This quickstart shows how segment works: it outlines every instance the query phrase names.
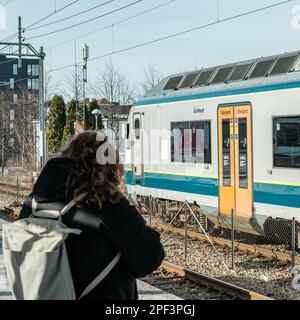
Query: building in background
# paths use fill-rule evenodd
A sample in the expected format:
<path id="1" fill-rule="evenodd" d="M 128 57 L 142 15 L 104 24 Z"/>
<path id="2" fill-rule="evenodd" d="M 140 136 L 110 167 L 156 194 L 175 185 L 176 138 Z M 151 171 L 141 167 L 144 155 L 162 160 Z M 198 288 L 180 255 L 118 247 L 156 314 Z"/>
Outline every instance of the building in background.
<path id="1" fill-rule="evenodd" d="M 0 56 L 0 91 L 8 91 L 13 101 L 17 101 L 20 94 L 24 90 L 28 91 L 28 100 L 32 99 L 34 95 L 38 95 L 39 91 L 39 59 L 21 59 L 21 67 L 18 63 L 18 59 L 14 59 L 4 56 Z"/>
<path id="2" fill-rule="evenodd" d="M 22 58 L 19 62 L 19 59 L 4 56 L 0 56 L 0 93 L 2 93 L 10 107 L 9 114 L 8 116 L 10 121 L 8 133 L 9 133 L 9 147 L 10 153 L 7 160 L 7 166 L 14 167 L 18 167 L 22 166 L 18 152 L 15 147 L 16 142 L 15 131 L 15 123 L 19 120 L 18 116 L 20 99 L 25 100 L 27 105 L 35 104 L 36 107 L 39 96 L 39 59 L 32 59 Z M 32 108 L 28 109 L 32 111 Z"/>

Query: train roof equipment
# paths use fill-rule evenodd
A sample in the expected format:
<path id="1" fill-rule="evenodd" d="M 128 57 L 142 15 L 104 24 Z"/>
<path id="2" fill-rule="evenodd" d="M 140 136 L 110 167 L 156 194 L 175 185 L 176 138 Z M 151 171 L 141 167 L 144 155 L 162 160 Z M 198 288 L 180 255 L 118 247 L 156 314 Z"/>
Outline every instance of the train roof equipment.
<path id="1" fill-rule="evenodd" d="M 240 88 L 288 82 L 296 81 L 300 81 L 300 51 L 299 51 L 255 59 L 207 68 L 200 69 L 200 70 L 172 75 L 165 78 L 153 88 L 145 94 L 145 96 L 139 101 L 145 101 L 161 97 L 169 97 L 209 92 Z"/>

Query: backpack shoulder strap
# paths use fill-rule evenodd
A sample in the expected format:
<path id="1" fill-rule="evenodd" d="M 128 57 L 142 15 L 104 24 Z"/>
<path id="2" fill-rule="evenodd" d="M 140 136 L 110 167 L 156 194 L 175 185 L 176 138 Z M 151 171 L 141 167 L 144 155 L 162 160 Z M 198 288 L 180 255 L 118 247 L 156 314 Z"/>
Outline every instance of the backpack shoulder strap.
<path id="1" fill-rule="evenodd" d="M 63 216 L 65 214 L 75 206 L 76 204 L 75 200 L 74 199 L 68 203 L 60 212 L 60 215 Z"/>
<path id="2" fill-rule="evenodd" d="M 115 257 L 100 274 L 93 280 L 83 292 L 80 296 L 78 300 L 80 300 L 92 291 L 95 287 L 101 283 L 117 264 L 121 257 L 121 253 L 119 252 Z"/>
<path id="3" fill-rule="evenodd" d="M 62 217 L 65 214 L 70 210 L 76 205 L 76 202 L 73 200 L 68 203 L 61 211 L 57 210 L 37 210 L 37 203 L 33 196 L 32 203 L 32 216 L 44 218 L 56 218 L 60 216 Z"/>

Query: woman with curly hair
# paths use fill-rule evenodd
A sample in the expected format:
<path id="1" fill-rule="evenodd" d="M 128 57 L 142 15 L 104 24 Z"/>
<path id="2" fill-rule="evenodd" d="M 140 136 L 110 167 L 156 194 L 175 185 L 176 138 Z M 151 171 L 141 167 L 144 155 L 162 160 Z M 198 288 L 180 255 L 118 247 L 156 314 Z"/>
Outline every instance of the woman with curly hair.
<path id="1" fill-rule="evenodd" d="M 136 278 L 142 277 L 154 271 L 160 264 L 164 258 L 164 251 L 157 232 L 146 226 L 145 221 L 134 206 L 129 203 L 122 191 L 124 184 L 124 172 L 123 167 L 119 162 L 118 152 L 110 146 L 109 152 L 100 153 L 106 148 L 107 142 L 102 136 L 92 131 L 85 131 L 76 136 L 62 151 L 60 156 L 48 161 L 33 188 L 32 192 L 23 205 L 19 219 L 27 218 L 32 213 L 32 201 L 34 197 L 36 210 L 60 210 L 70 201 L 75 200 L 76 204 L 72 209 L 63 216 L 63 223 L 69 227 L 82 230 L 81 235 L 70 235 L 66 241 L 67 252 L 77 298 L 83 291 L 111 261 L 120 252 L 121 258 L 114 268 L 102 282 L 83 299 L 116 300 L 134 300 L 138 298 L 136 283 Z M 104 157 L 113 157 L 114 162 L 103 161 Z"/>

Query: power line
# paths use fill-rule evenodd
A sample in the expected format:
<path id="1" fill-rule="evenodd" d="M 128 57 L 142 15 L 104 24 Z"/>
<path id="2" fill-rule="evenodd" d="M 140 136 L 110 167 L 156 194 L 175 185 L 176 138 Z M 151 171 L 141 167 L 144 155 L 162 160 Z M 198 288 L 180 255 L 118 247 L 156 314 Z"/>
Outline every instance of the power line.
<path id="1" fill-rule="evenodd" d="M 74 38 L 69 40 L 64 41 L 45 49 L 45 50 L 49 50 L 74 41 L 76 40 L 90 35 L 104 30 L 123 23 L 135 18 L 143 15 L 152 11 L 160 8 L 176 1 L 177 0 L 171 0 L 149 9 L 121 20 L 120 20 L 116 22 L 87 33 Z"/>
<path id="2" fill-rule="evenodd" d="M 14 83 L 20 82 L 23 81 L 30 79 L 38 79 L 37 77 L 31 76 L 29 77 L 23 78 L 15 80 L 14 79 Z M 10 82 L 8 82 L 4 84 L 0 84 L 0 87 L 3 87 L 9 85 Z"/>
<path id="3" fill-rule="evenodd" d="M 72 15 L 55 21 L 48 23 L 47 23 L 43 25 L 32 28 L 27 28 L 26 31 L 30 31 L 35 30 L 37 29 L 46 27 L 60 22 L 65 21 L 80 15 L 91 11 L 103 6 L 112 2 L 116 0 L 110 0 L 101 4 L 88 9 Z"/>
<path id="4" fill-rule="evenodd" d="M 11 40 L 17 36 L 19 34 L 17 33 L 16 33 L 0 41 L 3 42 L 10 41 Z"/>
<path id="5" fill-rule="evenodd" d="M 19 59 L 17 58 L 12 58 L 12 59 L 5 61 L 0 62 L 0 65 L 6 64 L 11 62 L 16 61 Z M 15 53 L 17 52 L 16 50 Z"/>
<path id="6" fill-rule="evenodd" d="M 56 14 L 64 10 L 78 2 L 80 1 L 78 0 L 74 0 L 74 1 L 57 10 L 56 10 L 52 13 L 39 20 L 28 26 L 24 29 L 22 30 L 24 31 L 43 21 Z"/>
<path id="7" fill-rule="evenodd" d="M 9 0 L 7 1 L 3 4 L 1 5 L 4 7 L 13 1 L 14 0 Z"/>
<path id="8" fill-rule="evenodd" d="M 99 19 L 103 17 L 107 16 L 111 14 L 122 10 L 132 6 L 145 0 L 138 0 L 133 2 L 132 2 L 127 5 L 123 6 L 119 8 L 109 12 L 101 15 L 94 18 L 89 19 L 80 23 L 75 24 L 67 27 L 63 28 L 50 32 L 42 34 L 32 37 L 31 37 L 26 40 L 30 40 L 42 37 L 60 32 L 76 27 Z"/>
<path id="9" fill-rule="evenodd" d="M 149 41 L 136 45 L 125 48 L 112 52 L 94 57 L 95 58 L 90 58 L 89 61 L 93 61 L 113 55 L 118 53 L 122 53 L 131 50 L 151 44 L 165 40 L 185 34 L 198 30 L 206 28 L 215 25 L 232 20 L 239 18 L 256 13 L 258 12 L 267 10 L 287 3 L 292 1 L 294 0 L 287 0 L 275 4 L 259 8 L 254 10 L 239 14 L 226 18 L 219 20 L 203 25 L 193 28 L 185 30 L 181 32 L 175 33 L 159 38 Z M 61 67 L 51 70 L 49 71 L 52 72 L 63 70 L 69 68 L 74 65 L 68 65 Z"/>
<path id="10" fill-rule="evenodd" d="M 59 9 L 54 11 L 54 12 L 42 18 L 30 25 L 23 29 L 23 32 L 27 29 L 39 23 L 56 14 L 62 11 L 71 6 L 79 1 L 80 0 L 75 0 L 70 3 Z M 14 38 L 19 34 L 17 33 L 15 33 L 10 36 L 0 41 L 0 42 L 4 42 L 9 41 Z M 13 0 L 9 0 L 11 1 Z"/>

